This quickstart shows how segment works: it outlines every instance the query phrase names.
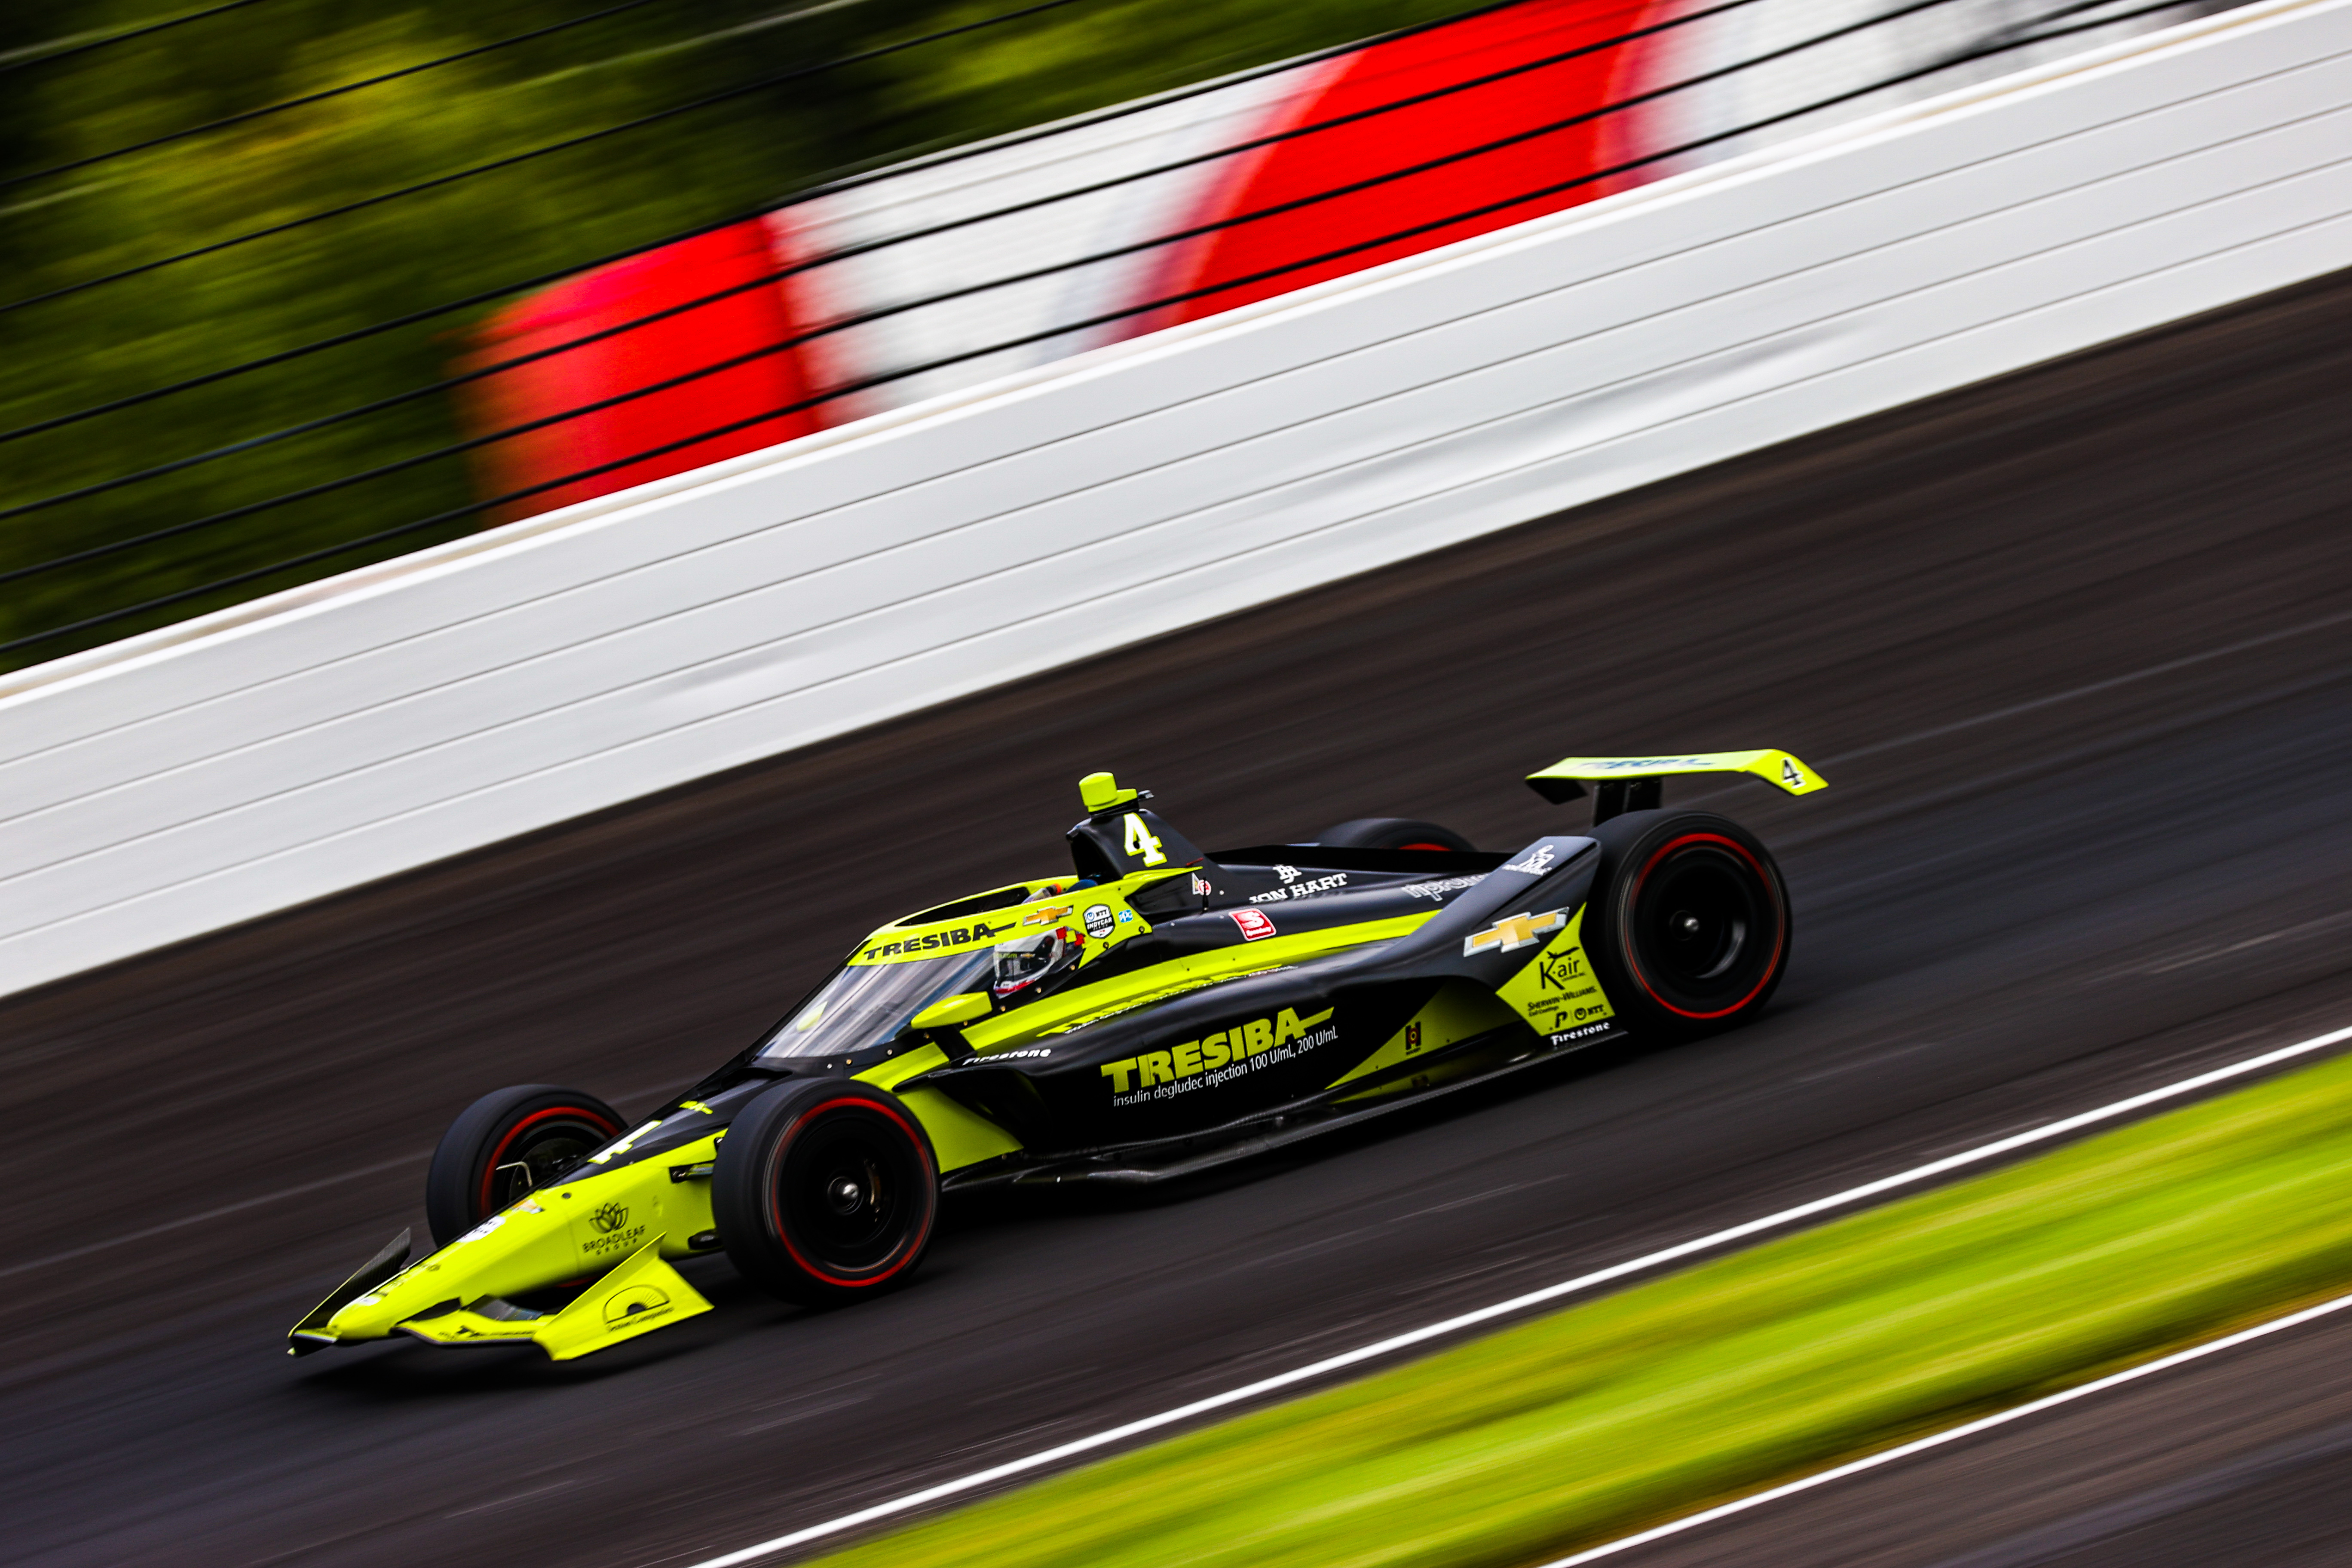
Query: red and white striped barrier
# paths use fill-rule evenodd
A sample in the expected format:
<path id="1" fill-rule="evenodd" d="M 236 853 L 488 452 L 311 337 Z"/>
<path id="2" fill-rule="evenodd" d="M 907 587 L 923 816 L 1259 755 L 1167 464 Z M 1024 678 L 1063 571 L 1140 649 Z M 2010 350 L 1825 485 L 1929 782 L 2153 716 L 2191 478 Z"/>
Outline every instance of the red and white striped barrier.
<path id="1" fill-rule="evenodd" d="M 2003 72 L 2161 25 L 2158 12 L 1921 77 L 1910 73 L 1982 47 L 2053 8 L 2048 0 L 1950 0 L 1891 6 L 1878 0 L 1524 0 L 1339 55 L 911 165 L 587 274 L 508 308 L 482 331 L 474 369 L 601 332 L 613 336 L 482 378 L 467 400 L 478 434 L 553 421 L 487 447 L 478 464 L 488 495 L 534 492 L 499 513 L 502 521 L 604 494 L 1524 222 Z M 1892 78 L 1909 79 L 1788 119 L 1790 111 Z"/>

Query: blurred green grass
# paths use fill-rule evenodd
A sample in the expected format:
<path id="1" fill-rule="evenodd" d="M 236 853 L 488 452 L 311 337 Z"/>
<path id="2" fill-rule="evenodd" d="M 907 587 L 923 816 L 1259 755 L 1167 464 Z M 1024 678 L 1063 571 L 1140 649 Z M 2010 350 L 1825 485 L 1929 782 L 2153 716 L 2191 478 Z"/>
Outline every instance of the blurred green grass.
<path id="1" fill-rule="evenodd" d="M 1081 0 L 1036 16 L 759 92 L 600 142 L 0 316 L 0 432 L 58 416 L 766 206 L 836 174 L 1017 129 L 1461 9 L 1463 0 L 1301 0 L 1276 8 L 1234 0 Z M 534 148 L 803 66 L 1015 9 L 1020 0 L 660 0 L 611 19 L 121 159 L 0 188 L 0 305 L 465 167 Z M 86 0 L 57 6 L 0 6 L 0 179 L 11 178 L 603 9 L 609 0 L 418 0 L 388 7 L 276 0 L 50 63 L 31 60 L 44 44 L 182 14 L 187 2 Z M 0 447 L 0 510 L 438 381 L 471 326 L 501 300 Z M 466 505 L 474 495 L 465 459 L 442 458 L 391 477 L 72 569 L 0 584 L 0 643 Z M 463 434 L 449 400 L 437 394 L 358 421 L 0 523 L 0 573 L 228 510 L 443 446 Z M 471 519 L 166 610 L 0 656 L 0 669 L 22 666 L 469 531 Z"/>
<path id="2" fill-rule="evenodd" d="M 1344 1387 L 1228 1422 L 981 1503 L 823 1559 L 832 1568 L 1463 1568 L 1537 1563 L 1765 1483 L 2051 1391 L 2352 1280 L 2352 1060 L 2341 1060 L 2118 1131 L 2004 1171 L 1885 1206 L 1601 1299 Z"/>

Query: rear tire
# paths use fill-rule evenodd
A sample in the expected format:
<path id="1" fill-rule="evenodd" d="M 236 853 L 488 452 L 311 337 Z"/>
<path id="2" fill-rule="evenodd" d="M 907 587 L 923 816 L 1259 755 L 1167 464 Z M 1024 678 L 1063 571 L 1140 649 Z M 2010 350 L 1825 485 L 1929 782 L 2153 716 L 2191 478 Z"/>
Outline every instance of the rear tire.
<path id="1" fill-rule="evenodd" d="M 735 1120 L 719 1146 L 712 1179 L 713 1218 L 729 1258 L 750 1281 L 773 1296 L 805 1306 L 835 1305 L 875 1295 L 907 1280 L 929 1247 L 940 1207 L 937 1160 L 920 1122 L 902 1100 L 886 1090 L 848 1079 L 791 1079 L 760 1096 Z"/>
<path id="2" fill-rule="evenodd" d="M 1766 1005 L 1785 971 L 1794 930 L 1785 883 L 1768 849 L 1748 831 L 1726 818 L 1705 812 L 1652 810 L 1623 814 L 1593 829 L 1604 854 L 1591 899 L 1584 944 L 1608 996 L 1625 1022 L 1647 1033 L 1679 1038 L 1711 1033 L 1745 1024 Z"/>
<path id="3" fill-rule="evenodd" d="M 1418 819 L 1376 817 L 1351 819 L 1323 829 L 1315 842 L 1323 847 L 1402 850 L 1475 852 L 1475 847 L 1467 838 L 1441 826 Z"/>
<path id="4" fill-rule="evenodd" d="M 446 1246 L 488 1216 L 567 1173 L 593 1151 L 621 1134 L 621 1115 L 600 1100 L 574 1089 L 542 1084 L 509 1087 L 480 1098 L 457 1118 L 437 1145 L 426 1177 L 426 1215 L 436 1246 Z"/>

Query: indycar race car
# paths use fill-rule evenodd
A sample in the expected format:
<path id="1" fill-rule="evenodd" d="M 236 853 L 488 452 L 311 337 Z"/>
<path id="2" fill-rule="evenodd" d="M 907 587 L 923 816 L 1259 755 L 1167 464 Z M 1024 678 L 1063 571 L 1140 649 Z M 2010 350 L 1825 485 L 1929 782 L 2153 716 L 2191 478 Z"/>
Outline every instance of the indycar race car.
<path id="1" fill-rule="evenodd" d="M 1802 795 L 1825 782 L 1787 752 L 1765 751 L 1670 757 L 1564 759 L 1528 781 L 1554 804 L 1593 793 L 1593 827 L 1490 854 L 1425 821 L 1360 818 L 1325 830 L 1318 841 L 1202 853 L 1108 773 L 1081 781 L 1085 816 L 1067 834 L 1075 871 L 996 889 L 910 914 L 868 935 L 818 987 L 746 1050 L 634 1127 L 593 1095 L 540 1084 L 487 1094 L 456 1118 L 426 1174 L 426 1216 L 436 1249 L 413 1263 L 404 1232 L 290 1331 L 291 1353 L 400 1334 L 437 1345 L 535 1345 L 558 1361 L 592 1352 L 710 1309 L 672 1261 L 722 1252 L 751 1282 L 783 1300 L 817 1306 L 859 1300 L 905 1281 L 933 1239 L 942 1192 L 987 1184 L 1162 1183 L 1628 1034 L 1671 1039 L 1742 1024 L 1764 1006 L 1785 968 L 1792 932 L 1787 893 L 1772 857 L 1750 833 L 1718 815 L 1662 808 L 1666 776 L 1746 773 Z"/>

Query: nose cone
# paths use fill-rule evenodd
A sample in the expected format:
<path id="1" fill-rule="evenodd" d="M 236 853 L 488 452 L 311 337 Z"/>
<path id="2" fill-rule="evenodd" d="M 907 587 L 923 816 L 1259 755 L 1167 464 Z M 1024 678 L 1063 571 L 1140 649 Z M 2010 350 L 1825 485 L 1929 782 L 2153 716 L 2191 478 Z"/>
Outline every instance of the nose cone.
<path id="1" fill-rule="evenodd" d="M 539 1289 L 577 1276 L 569 1228 L 563 1219 L 534 1198 L 529 1198 L 494 1215 L 374 1289 L 355 1298 L 334 1313 L 324 1328 L 341 1341 L 383 1338 L 407 1320 L 492 1296 Z"/>

